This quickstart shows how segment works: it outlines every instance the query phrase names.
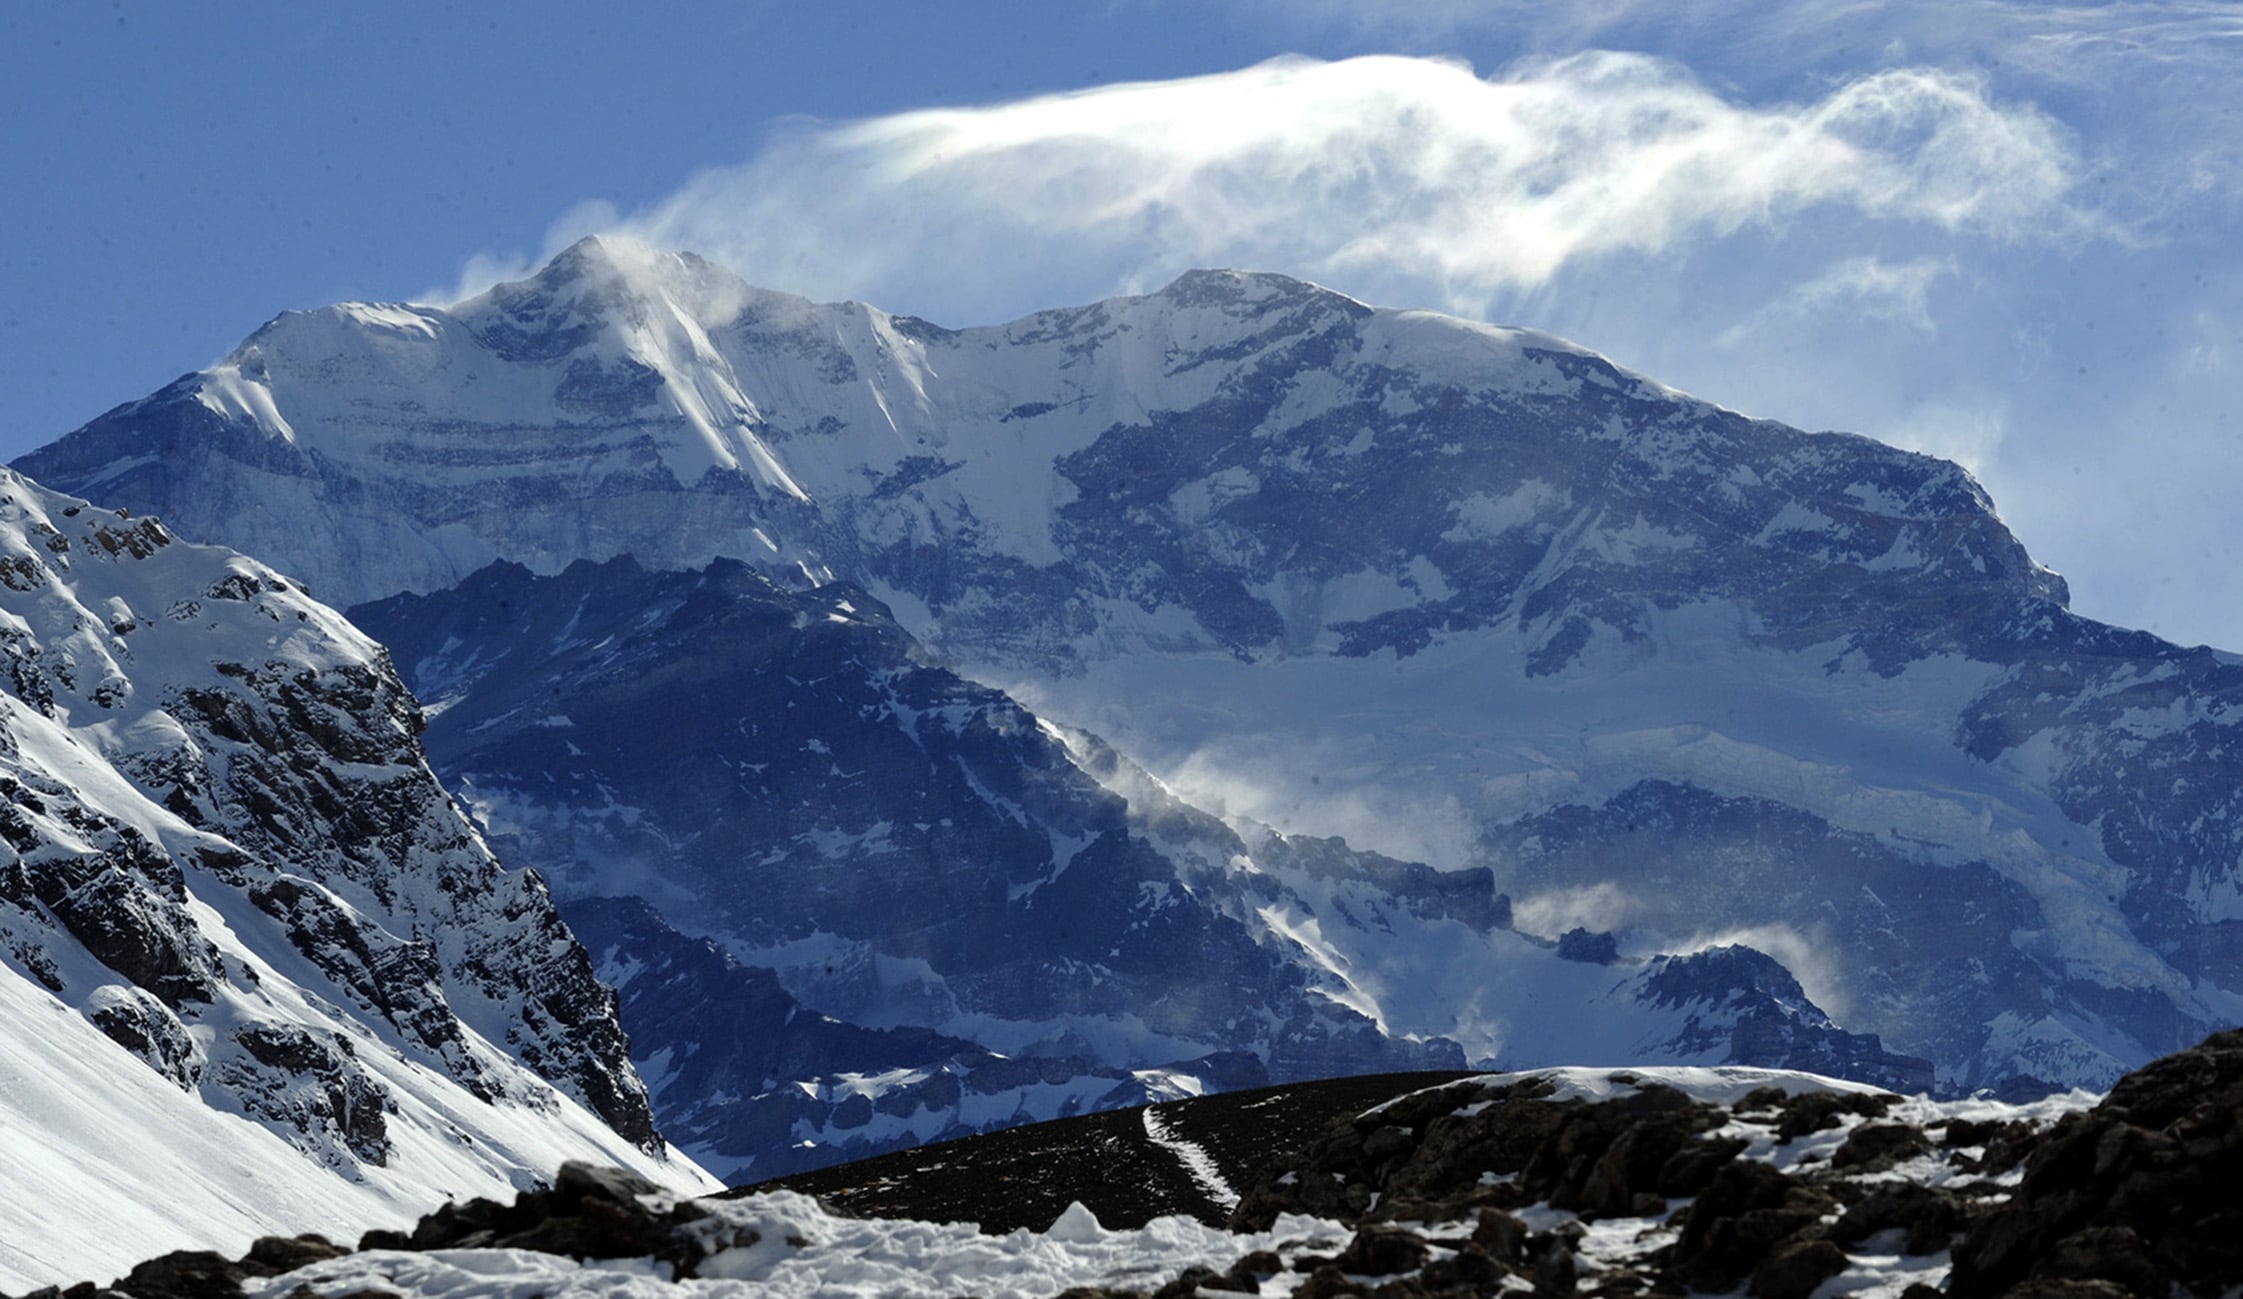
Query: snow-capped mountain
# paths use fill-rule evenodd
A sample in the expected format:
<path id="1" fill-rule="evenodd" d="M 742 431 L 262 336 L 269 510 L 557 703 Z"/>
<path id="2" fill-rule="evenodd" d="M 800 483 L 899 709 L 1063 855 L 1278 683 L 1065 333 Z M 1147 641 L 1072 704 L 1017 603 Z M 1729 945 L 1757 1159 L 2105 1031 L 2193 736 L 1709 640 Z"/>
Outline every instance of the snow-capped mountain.
<path id="1" fill-rule="evenodd" d="M 1842 1023 L 1935 1062 L 1945 1087 L 2096 1085 L 2243 1013 L 2234 700 L 2243 662 L 2077 619 L 1962 469 L 1853 436 L 1804 433 L 1695 402 L 1550 336 L 1363 304 L 1284 277 L 1199 271 L 1156 293 L 969 331 L 754 290 L 704 261 L 591 240 L 539 274 L 449 310 L 356 304 L 279 317 L 219 365 L 109 414 L 20 463 L 29 473 L 259 554 L 339 602 L 447 589 L 497 558 L 543 573 L 627 555 L 651 570 L 692 570 L 726 557 L 782 577 L 863 588 L 936 655 L 1070 734 L 1095 733 L 1191 805 L 1450 872 L 1485 867 L 1529 933 L 1608 932 L 1627 957 L 1746 943 L 1774 956 Z"/>
<path id="2" fill-rule="evenodd" d="M 1839 1067 L 1895 1085 L 1930 1085 L 1929 1068 L 1837 1031 L 1772 960 L 1734 950 L 1645 963 L 1587 943 L 1556 945 L 1517 934 L 1487 868 L 1448 872 L 1222 821 L 1179 800 L 1094 737 L 1063 731 L 944 669 L 869 595 L 841 584 L 785 591 L 734 561 L 663 573 L 620 558 L 543 577 L 499 563 L 442 592 L 356 606 L 353 621 L 384 642 L 434 715 L 423 743 L 509 860 L 538 865 L 614 981 L 664 1129 L 705 1165 L 734 1181 L 1018 1122 L 1263 1082 L 1505 1060 L 1617 1058 Z"/>
<path id="3" fill-rule="evenodd" d="M 0 470 L 0 1043 L 1 1288 L 68 1280 L 167 1246 L 234 1247 L 273 1229 L 350 1231 L 408 1219 L 455 1195 L 525 1186 L 574 1157 L 627 1163 L 682 1189 L 707 1183 L 658 1136 L 609 991 L 534 876 L 502 869 L 432 776 L 416 740 L 421 715 L 380 648 L 280 575 L 234 552 L 179 541 L 157 520 L 90 506 Z"/>

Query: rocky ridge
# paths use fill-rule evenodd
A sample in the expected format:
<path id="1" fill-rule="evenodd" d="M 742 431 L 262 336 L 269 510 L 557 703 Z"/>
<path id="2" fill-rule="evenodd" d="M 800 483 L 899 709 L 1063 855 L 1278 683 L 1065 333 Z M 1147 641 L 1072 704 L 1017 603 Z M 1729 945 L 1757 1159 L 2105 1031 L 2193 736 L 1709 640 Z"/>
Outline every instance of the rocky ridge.
<path id="1" fill-rule="evenodd" d="M 1071 1296 L 1248 1294 L 1422 1296 L 1740 1293 L 1786 1299 L 1826 1292 L 1887 1296 L 2216 1296 L 2243 1284 L 2239 1210 L 2226 1191 L 2243 1151 L 2243 1034 L 2228 1032 L 2131 1074 L 2106 1097 L 2051 1098 L 2028 1106 L 1914 1099 L 1802 1075 L 1736 1070 L 1557 1070 L 1528 1075 L 1384 1080 L 1384 1102 L 1343 1112 L 1302 1142 L 1296 1121 L 1380 1087 L 1370 1078 L 1153 1107 L 1134 1142 L 1103 1115 L 916 1152 L 928 1170 L 950 1168 L 948 1179 L 828 1173 L 825 1207 L 776 1186 L 686 1203 L 624 1175 L 572 1166 L 554 1187 L 503 1206 L 486 1200 L 445 1207 L 409 1233 L 372 1233 L 352 1257 L 321 1241 L 266 1241 L 241 1262 L 179 1254 L 145 1264 L 109 1292 L 89 1284 L 64 1294 L 228 1299 L 245 1294 L 341 1295 L 373 1285 L 410 1297 L 476 1277 L 557 1291 L 582 1281 L 634 1296 L 672 1293 L 689 1280 L 697 1293 L 1065 1294 Z M 1049 1224 L 976 1240 L 916 1218 L 1001 1219 L 1025 1194 L 1045 1206 Z M 1085 1158 L 1192 1163 L 1192 1176 L 1077 1182 Z M 1076 1185 L 1106 1209 L 1053 1209 Z M 1234 1205 L 1209 1192 L 1227 1176 L 1245 1189 Z M 1226 1235 L 1187 1231 L 1189 1217 L 1223 1222 Z M 851 1212 L 897 1218 L 888 1235 Z M 1240 1159 L 1261 1136 L 1259 1169 Z M 524 1250 L 515 1256 L 418 1252 Z M 1195 1107 L 1223 1111 L 1188 1128 Z M 1266 1155 L 1276 1132 L 1290 1149 Z"/>
<path id="2" fill-rule="evenodd" d="M 22 1227 L 0 1242 L 0 1276 L 40 1275 L 130 1246 L 69 1211 L 79 1197 L 132 1184 L 194 1186 L 203 1178 L 252 1177 L 205 1221 L 186 1213 L 147 1239 L 233 1234 L 290 1210 L 307 1185 L 354 1182 L 322 1219 L 373 1221 L 431 1204 L 427 1182 L 508 1187 L 543 1155 L 634 1159 L 645 1172 L 694 1186 L 698 1171 L 668 1160 L 608 990 L 534 875 L 503 870 L 430 772 L 418 743 L 421 715 L 380 648 L 270 569 L 228 551 L 180 542 L 156 519 L 96 508 L 0 470 L 0 986 L 12 1057 L 0 1066 L 0 1126 L 13 1130 L 0 1188 Z M 113 1143 L 134 1143 L 131 1172 L 112 1181 Z M 84 1069 L 106 1070 L 99 1097 L 66 1080 Z M 212 1165 L 195 1152 L 204 1141 L 235 1150 Z M 128 1112 L 82 1113 L 109 1100 Z"/>

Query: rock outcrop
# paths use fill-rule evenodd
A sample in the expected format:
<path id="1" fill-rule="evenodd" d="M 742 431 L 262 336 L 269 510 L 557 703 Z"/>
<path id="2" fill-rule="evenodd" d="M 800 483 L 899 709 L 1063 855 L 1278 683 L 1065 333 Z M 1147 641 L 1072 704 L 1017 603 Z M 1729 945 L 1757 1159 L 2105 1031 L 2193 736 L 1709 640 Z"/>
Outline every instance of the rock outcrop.
<path id="1" fill-rule="evenodd" d="M 11 1229 L 0 1234 L 0 1277 L 49 1275 L 78 1256 L 110 1257 L 127 1243 L 65 1207 L 117 1178 L 171 1186 L 191 1200 L 204 1176 L 254 1187 L 165 1228 L 187 1239 L 231 1237 L 297 1208 L 307 1186 L 344 1183 L 323 1223 L 419 1211 L 433 1185 L 508 1186 L 542 1156 L 641 1157 L 652 1171 L 667 1157 L 608 990 L 534 874 L 503 869 L 430 770 L 418 740 L 423 717 L 382 649 L 286 579 L 242 555 L 178 540 L 157 520 L 94 507 L 0 470 L 0 1017 L 7 1018 L 11 1073 L 0 1087 L 0 1122 L 42 1136 L 0 1164 L 0 1197 L 11 1204 Z M 242 1153 L 212 1168 L 203 1145 Z M 696 1185 L 700 1174 L 679 1164 L 673 1178 Z M 102 1144 L 144 1141 L 127 1156 Z"/>

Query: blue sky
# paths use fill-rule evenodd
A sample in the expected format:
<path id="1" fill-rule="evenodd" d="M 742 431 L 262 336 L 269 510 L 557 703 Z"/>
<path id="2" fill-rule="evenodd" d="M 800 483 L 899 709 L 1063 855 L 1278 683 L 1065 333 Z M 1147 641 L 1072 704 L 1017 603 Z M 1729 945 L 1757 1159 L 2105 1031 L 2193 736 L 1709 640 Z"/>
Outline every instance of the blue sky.
<path id="1" fill-rule="evenodd" d="M 2243 119 L 2243 8 L 2233 4 L 1474 2 L 1447 0 L 1109 0 L 1105 3 L 717 3 L 316 6 L 59 5 L 32 0 L 0 9 L 0 222 L 10 250 L 0 294 L 0 455 L 13 455 L 217 357 L 274 312 L 351 298 L 440 300 L 524 270 L 576 234 L 615 228 L 717 257 L 757 282 L 969 325 L 1156 284 L 1193 264 L 1286 270 L 1382 304 L 1430 306 L 1557 331 L 1674 386 L 1805 428 L 1846 428 L 1965 461 L 2036 554 L 2069 577 L 2083 613 L 2243 650 Z"/>

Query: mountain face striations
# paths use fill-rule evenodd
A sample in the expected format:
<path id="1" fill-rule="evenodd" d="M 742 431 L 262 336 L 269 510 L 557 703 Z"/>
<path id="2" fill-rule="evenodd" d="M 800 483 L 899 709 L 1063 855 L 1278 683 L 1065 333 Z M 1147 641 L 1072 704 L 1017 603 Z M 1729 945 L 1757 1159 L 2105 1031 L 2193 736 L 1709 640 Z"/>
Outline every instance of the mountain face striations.
<path id="1" fill-rule="evenodd" d="M 2243 662 L 2079 619 L 1959 467 L 1847 435 L 1805 433 L 1691 400 L 1550 336 L 1367 306 L 1282 276 L 1196 271 L 1159 292 L 969 331 L 755 290 L 701 260 L 587 240 L 538 274 L 447 310 L 356 304 L 277 318 L 222 364 L 113 412 L 19 463 L 36 477 L 257 554 L 340 603 L 457 593 L 502 559 L 501 581 L 586 582 L 579 561 L 737 584 L 730 563 L 881 621 L 991 696 L 930 712 L 886 687 L 808 676 L 796 708 L 889 716 L 880 762 L 916 747 L 947 772 L 1040 771 L 1021 792 L 963 779 L 895 798 L 885 834 L 864 791 L 907 769 L 771 750 L 769 807 L 738 768 L 696 767 L 697 793 L 621 792 L 628 743 L 719 745 L 693 716 L 583 744 L 572 699 L 537 705 L 484 683 L 462 697 L 513 719 L 442 758 L 488 802 L 584 809 L 565 826 L 521 818 L 525 858 L 584 893 L 632 891 L 827 1015 L 953 1032 L 1014 982 L 985 1046 L 1054 1046 L 1064 1021 L 1136 998 L 1147 983 L 1017 979 L 1004 962 L 1061 957 L 1028 914 L 1096 883 L 1079 907 L 1113 920 L 1170 880 L 1194 900 L 1113 967 L 1157 982 L 1155 952 L 1205 944 L 1218 1000 L 1284 946 L 1321 953 L 1300 995 L 1334 979 L 1388 1040 L 1450 1040 L 1470 1059 L 1527 1063 L 1571 1021 L 1490 952 L 1610 954 L 1635 978 L 1675 954 L 1931 1061 L 1944 1089 L 2090 1087 L 2234 1019 L 2242 986 L 2233 720 Z M 1342 921 L 1413 861 L 1509 900 L 1509 918 L 1446 944 L 1371 943 Z M 909 939 L 826 885 L 813 861 L 871 867 L 888 849 L 932 874 L 897 886 L 941 924 Z M 776 853 L 802 905 L 726 904 L 714 883 Z M 1153 828 L 1168 799 L 1240 841 L 1249 867 L 1194 828 L 1179 858 Z M 1259 825 L 1282 858 L 1337 839 L 1329 889 L 1262 862 Z M 772 704 L 718 694 L 722 655 L 695 665 L 713 716 L 768 721 Z M 1127 806 L 1105 814 L 1052 792 L 1071 767 Z M 1021 815 L 970 822 L 925 814 L 966 795 Z M 416 686 L 440 692 L 445 651 L 432 640 L 413 658 Z M 922 1018 L 861 989 L 929 989 Z M 582 797 L 594 779 L 618 791 L 604 829 Z M 651 856 L 610 853 L 651 825 L 667 844 Z M 536 767 L 576 744 L 598 768 Z M 1750 971 L 1724 948 L 1752 948 L 1782 967 Z M 682 834 L 685 803 L 703 807 L 708 836 Z M 1075 865 L 1046 879 L 1040 842 Z"/>

